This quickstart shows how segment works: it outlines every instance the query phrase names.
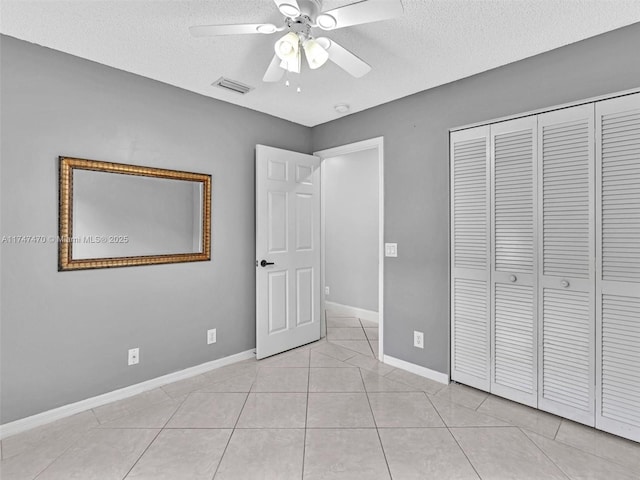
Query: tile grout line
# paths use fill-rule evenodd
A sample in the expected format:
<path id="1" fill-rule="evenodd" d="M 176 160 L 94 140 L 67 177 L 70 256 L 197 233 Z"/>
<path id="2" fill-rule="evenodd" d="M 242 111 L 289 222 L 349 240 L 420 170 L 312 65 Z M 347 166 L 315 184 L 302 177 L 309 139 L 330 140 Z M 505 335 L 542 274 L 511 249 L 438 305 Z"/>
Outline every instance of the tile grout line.
<path id="1" fill-rule="evenodd" d="M 614 464 L 627 470 L 632 469 L 634 468 L 626 464 L 620 463 L 619 461 L 609 457 L 606 457 L 594 452 L 588 451 L 582 448 L 560 440 L 552 439 L 556 442 L 565 447 L 572 448 L 577 450 L 583 453 Z M 612 436 L 617 439 L 621 439 L 627 441 L 633 442 L 632 440 L 624 439 L 626 438 L 616 436 L 607 432 L 602 431 L 598 430 L 593 427 L 589 427 L 585 425 L 585 427 L 593 429 L 597 432 Z M 564 421 L 569 419 L 563 419 Z"/>
<path id="2" fill-rule="evenodd" d="M 343 350 L 347 350 L 349 353 L 353 353 L 352 355 L 348 357 L 343 360 L 341 360 L 336 357 L 334 357 L 329 354 L 325 354 L 323 355 L 329 356 L 339 361 L 345 362 L 348 360 L 353 358 L 360 353 L 345 347 L 335 344 L 331 341 L 327 339 L 327 343 L 337 348 L 339 348 Z M 333 367 L 328 367 L 331 368 Z"/>
<path id="3" fill-rule="evenodd" d="M 554 442 L 556 439 L 558 434 L 563 422 L 564 422 L 564 419 L 561 419 L 559 423 L 553 438 Z"/>
<path id="4" fill-rule="evenodd" d="M 59 454 L 43 467 L 32 479 L 35 480 L 39 476 L 55 462 L 74 446 L 90 431 L 95 429 L 101 425 L 92 409 L 88 409 L 90 410 L 98 425 L 91 427 L 85 431 L 79 439 L 72 443 Z M 4 444 L 1 445 L 3 446 L 2 453 L 2 460 L 7 461 L 12 458 L 16 458 L 24 454 L 25 452 L 20 453 L 4 459 Z M 0 468 L 0 474 L 1 472 L 1 466 Z"/>
<path id="5" fill-rule="evenodd" d="M 309 398 L 310 382 L 310 373 L 311 367 L 310 362 L 311 352 L 308 352 L 309 356 L 308 380 L 307 382 L 306 401 L 305 418 L 304 429 L 303 448 L 302 463 L 301 480 L 304 480 L 304 473 L 306 450 L 307 427 L 308 417 Z"/>
<path id="6" fill-rule="evenodd" d="M 360 323 L 360 327 L 330 327 L 333 328 L 345 328 L 360 329 L 364 336 L 364 340 L 350 339 L 334 339 L 332 340 L 345 341 L 366 341 L 367 344 L 375 360 L 378 360 L 369 340 L 366 334 L 364 327 L 360 318 L 355 317 L 358 322 Z M 359 354 L 360 355 L 367 356 L 359 352 L 350 349 L 346 347 L 342 347 L 341 345 L 334 344 L 334 345 L 344 349 L 349 350 L 356 353 L 356 354 L 344 360 L 340 360 L 345 362 Z M 329 343 L 333 343 L 328 337 L 328 332 L 327 334 L 327 340 Z"/>
<path id="7" fill-rule="evenodd" d="M 235 432 L 238 423 L 247 402 L 255 381 L 251 385 L 249 392 L 247 392 L 243 405 L 233 426 L 231 430 L 232 430 L 221 455 L 211 480 L 213 480 L 217 474 L 220 466 L 223 460 L 231 440 Z M 257 378 L 258 373 L 256 373 Z"/>
<path id="8" fill-rule="evenodd" d="M 362 374 L 362 369 L 358 368 L 360 376 L 363 386 L 364 392 L 366 396 L 374 424 L 376 433 L 377 434 L 383 456 L 389 475 L 389 479 L 392 480 L 393 478 L 388 461 L 381 438 L 379 429 L 378 428 L 376 419 L 370 402 L 369 393 L 366 388 Z"/>
<path id="9" fill-rule="evenodd" d="M 161 433 L 166 430 L 166 427 L 182 406 L 186 400 L 192 392 L 189 392 L 179 403 L 175 410 L 159 430 L 152 440 L 147 446 L 141 454 L 129 469 L 122 479 L 125 480 L 126 478 L 140 461 Z M 176 401 L 165 392 L 171 399 L 172 403 Z"/>
<path id="10" fill-rule="evenodd" d="M 450 435 L 456 443 L 458 447 L 463 454 L 467 460 L 469 464 L 476 474 L 480 480 L 482 480 L 482 477 L 477 470 L 475 466 L 471 461 L 467 454 L 451 431 L 450 427 L 447 424 L 442 417 L 440 413 L 436 407 L 427 393 L 423 392 L 427 400 L 435 411 Z"/>
<path id="11" fill-rule="evenodd" d="M 358 322 L 359 321 L 364 332 L 365 338 L 367 341 L 374 357 L 374 358 L 382 363 L 381 361 L 376 354 L 376 352 L 373 346 L 372 345 L 372 339 L 369 338 L 366 331 L 366 328 L 362 322 L 362 318 L 358 318 Z M 379 332 L 380 326 L 378 323 L 378 334 L 379 336 Z M 376 343 L 380 340 L 376 337 L 375 341 Z"/>
<path id="12" fill-rule="evenodd" d="M 473 410 L 477 412 L 480 407 L 484 404 L 489 397 L 491 397 L 491 396 L 490 392 L 484 400 Z"/>
<path id="13" fill-rule="evenodd" d="M 499 417 L 491 413 L 481 412 L 477 412 L 477 409 L 493 394 L 486 392 L 484 393 L 489 393 L 476 408 L 451 400 L 447 400 L 450 404 L 464 408 L 477 413 L 484 416 L 489 417 L 494 420 L 500 421 L 509 424 L 507 425 L 486 425 L 464 426 L 453 426 L 453 428 L 494 428 L 517 427 L 514 423 L 507 419 Z M 429 399 L 433 403 L 433 397 L 437 397 L 444 389 L 443 389 L 434 394 L 430 394 L 426 392 Z M 447 388 L 451 386 L 451 385 L 444 387 Z M 444 397 L 442 400 L 445 401 Z"/>
<path id="14" fill-rule="evenodd" d="M 362 321 L 359 317 L 358 320 L 360 322 L 362 330 L 370 350 L 373 356 L 373 358 L 377 360 L 377 357 L 371 345 L 370 339 L 368 338 L 364 325 L 363 326 Z"/>
<path id="15" fill-rule="evenodd" d="M 82 439 L 79 439 L 75 442 L 74 442 L 65 449 L 57 456 L 53 459 L 41 470 L 33 477 L 33 480 L 35 480 L 51 466 L 60 458 L 65 454 Z M 10 457 L 8 458 L 12 458 L 14 457 Z M 90 429 L 91 430 L 94 428 Z M 84 438 L 84 433 L 83 436 Z"/>
<path id="16" fill-rule="evenodd" d="M 53 459 L 32 478 L 35 480 L 46 470 L 78 443 L 89 431 L 96 430 L 106 429 L 110 427 L 103 427 L 103 425 L 110 423 L 108 422 L 101 423 L 98 418 L 93 408 L 86 410 L 92 413 L 91 414 L 98 424 L 96 426 L 92 426 L 83 433 L 81 438 L 72 443 Z M 128 470 L 123 479 L 129 474 L 131 470 L 154 441 L 164 428 L 163 427 L 159 429 L 158 433 L 136 461 L 132 467 Z M 153 430 L 153 428 L 147 428 L 143 427 L 137 428 L 127 428 L 119 427 L 113 429 L 148 430 Z M 165 427 L 168 422 L 175 414 L 186 398 L 185 397 L 170 418 L 165 424 Z M 110 421 L 114 421 L 126 417 L 128 414 L 122 416 Z M 167 395 L 172 402 L 176 400 Z M 145 410 L 141 408 L 140 411 Z M 132 413 L 137 413 L 137 411 Z"/>
<path id="17" fill-rule="evenodd" d="M 155 436 L 153 438 L 139 456 L 131 466 L 126 473 L 122 478 L 123 480 L 127 479 L 126 478 L 131 472 L 148 450 L 158 437 L 163 430 L 164 429 L 159 429 Z"/>
<path id="18" fill-rule="evenodd" d="M 542 453 L 545 458 L 550 461 L 552 465 L 553 465 L 569 480 L 571 480 L 572 477 L 567 473 L 555 462 L 549 457 L 545 451 L 524 432 L 522 427 L 516 427 L 527 440 L 537 449 Z M 544 435 L 540 435 L 546 438 Z"/>
<path id="19" fill-rule="evenodd" d="M 99 427 L 101 424 L 101 423 L 96 414 L 94 410 L 94 408 L 89 409 L 89 410 L 96 421 Z M 95 428 L 94 426 L 93 428 Z"/>

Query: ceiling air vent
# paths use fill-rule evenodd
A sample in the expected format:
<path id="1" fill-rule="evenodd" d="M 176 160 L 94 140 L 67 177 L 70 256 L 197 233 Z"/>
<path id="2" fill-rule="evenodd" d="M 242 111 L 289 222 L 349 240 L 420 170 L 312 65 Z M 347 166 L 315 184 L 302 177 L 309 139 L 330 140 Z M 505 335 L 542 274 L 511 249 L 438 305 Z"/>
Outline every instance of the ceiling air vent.
<path id="1" fill-rule="evenodd" d="M 245 94 L 254 89 L 254 87 L 251 87 L 240 82 L 223 77 L 221 77 L 213 83 L 212 86 L 215 86 L 244 95 Z"/>

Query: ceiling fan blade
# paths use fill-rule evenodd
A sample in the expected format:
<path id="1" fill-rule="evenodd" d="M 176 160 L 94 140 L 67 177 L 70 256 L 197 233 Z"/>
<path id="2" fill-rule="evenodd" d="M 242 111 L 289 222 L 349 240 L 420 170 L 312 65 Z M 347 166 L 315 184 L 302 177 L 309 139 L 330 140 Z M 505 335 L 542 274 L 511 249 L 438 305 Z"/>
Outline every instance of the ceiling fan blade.
<path id="1" fill-rule="evenodd" d="M 329 59 L 354 77 L 359 78 L 365 75 L 371 70 L 371 66 L 351 52 L 333 41 L 325 37 L 315 39 L 329 54 Z"/>
<path id="2" fill-rule="evenodd" d="M 282 14 L 288 17 L 292 18 L 296 18 L 301 14 L 301 10 L 296 0 L 274 0 L 276 5 Z"/>
<path id="3" fill-rule="evenodd" d="M 284 73 L 284 69 L 280 67 L 281 59 L 275 54 L 272 60 L 264 75 L 263 80 L 265 82 L 275 82 L 279 81 L 282 77 Z"/>
<path id="4" fill-rule="evenodd" d="M 402 15 L 404 11 L 401 0 L 364 0 L 359 2 L 348 5 L 324 12 L 319 15 L 317 21 L 319 27 L 325 30 L 331 30 L 356 25 L 391 19 Z"/>
<path id="5" fill-rule="evenodd" d="M 231 25 L 209 25 L 193 26 L 189 28 L 191 35 L 195 37 L 244 34 L 253 34 L 262 33 L 267 34 L 277 31 L 277 26 L 270 24 L 233 24 Z"/>

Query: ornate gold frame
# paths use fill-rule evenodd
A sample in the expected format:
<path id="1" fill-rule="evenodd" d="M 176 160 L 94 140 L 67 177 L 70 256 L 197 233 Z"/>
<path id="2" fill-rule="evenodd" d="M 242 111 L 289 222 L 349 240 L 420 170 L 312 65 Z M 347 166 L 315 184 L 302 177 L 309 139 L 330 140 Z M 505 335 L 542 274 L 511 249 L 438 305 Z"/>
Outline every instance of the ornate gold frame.
<path id="1" fill-rule="evenodd" d="M 211 175 L 163 169 L 106 162 L 59 156 L 59 232 L 58 245 L 59 271 L 161 264 L 183 262 L 206 261 L 211 260 Z M 193 253 L 159 255 L 72 260 L 73 233 L 72 229 L 73 207 L 73 169 L 79 169 L 103 172 L 199 182 L 203 182 L 203 204 L 202 253 Z"/>

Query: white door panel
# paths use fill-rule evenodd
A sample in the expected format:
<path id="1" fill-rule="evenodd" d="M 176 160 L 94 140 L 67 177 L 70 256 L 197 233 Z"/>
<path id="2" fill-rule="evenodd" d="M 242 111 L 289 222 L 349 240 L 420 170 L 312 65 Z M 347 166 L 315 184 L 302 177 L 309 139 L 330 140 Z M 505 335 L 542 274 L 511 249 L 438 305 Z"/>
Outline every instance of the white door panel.
<path id="1" fill-rule="evenodd" d="M 539 378 L 538 397 L 539 408 L 588 425 L 594 426 L 595 387 L 594 251 L 594 108 L 591 104 L 538 115 L 538 138 L 539 160 L 538 164 L 539 246 L 539 313 L 538 332 L 540 339 L 538 374 Z"/>
<path id="2" fill-rule="evenodd" d="M 533 407 L 537 406 L 537 331 L 536 327 L 537 295 L 535 286 L 536 244 L 535 240 L 536 196 L 535 182 L 536 174 L 537 124 L 536 117 L 528 117 L 491 125 L 491 212 L 492 250 L 491 254 L 492 276 L 492 331 L 491 392 Z"/>
<path id="3" fill-rule="evenodd" d="M 634 95 L 596 103 L 596 149 L 597 241 L 596 323 L 597 369 L 596 427 L 640 441 L 640 93 Z"/>
<path id="4" fill-rule="evenodd" d="M 488 391 L 490 387 L 490 273 L 489 262 L 490 234 L 489 223 L 490 219 L 489 140 L 489 127 L 480 127 L 451 133 L 451 208 L 452 216 L 451 229 L 452 277 L 451 300 L 451 346 L 452 350 L 451 379 Z"/>
<path id="5" fill-rule="evenodd" d="M 319 157 L 258 145 L 256 150 L 256 355 L 259 359 L 320 339 L 320 193 Z M 270 264 L 261 265 L 262 260 Z"/>

